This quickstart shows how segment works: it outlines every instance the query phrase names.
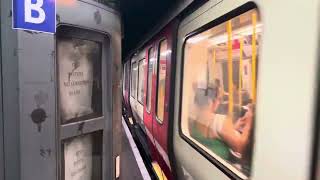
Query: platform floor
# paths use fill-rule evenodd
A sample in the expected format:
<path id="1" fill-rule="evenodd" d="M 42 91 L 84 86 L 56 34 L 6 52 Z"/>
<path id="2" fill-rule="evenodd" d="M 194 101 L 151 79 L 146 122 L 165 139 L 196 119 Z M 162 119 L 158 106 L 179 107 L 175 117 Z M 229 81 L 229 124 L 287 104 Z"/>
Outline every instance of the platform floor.
<path id="1" fill-rule="evenodd" d="M 120 179 L 123 180 L 151 180 L 150 175 L 149 175 L 141 157 L 137 147 L 136 146 L 128 128 L 123 119 L 122 122 L 122 145 L 121 160 L 120 169 L 121 167 L 121 172 Z"/>

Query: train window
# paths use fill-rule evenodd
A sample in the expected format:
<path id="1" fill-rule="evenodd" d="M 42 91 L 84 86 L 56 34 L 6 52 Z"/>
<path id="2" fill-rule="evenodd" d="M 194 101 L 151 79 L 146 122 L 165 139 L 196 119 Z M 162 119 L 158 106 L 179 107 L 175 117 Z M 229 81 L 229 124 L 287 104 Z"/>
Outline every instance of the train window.
<path id="1" fill-rule="evenodd" d="M 151 103 L 152 87 L 152 78 L 153 70 L 154 56 L 153 58 L 154 53 L 154 49 L 151 47 L 148 51 L 148 66 L 147 83 L 147 94 L 146 101 L 147 107 L 147 111 L 150 112 L 151 107 Z"/>
<path id="2" fill-rule="evenodd" d="M 59 36 L 57 39 L 57 55 L 59 82 L 59 96 L 60 116 L 62 123 L 66 123 L 88 119 L 102 116 L 102 90 L 101 71 L 102 45 L 97 42 L 76 38 Z"/>
<path id="3" fill-rule="evenodd" d="M 138 69 L 138 65 L 135 61 L 133 64 L 132 62 L 132 69 L 131 73 L 132 71 L 131 76 L 132 76 L 131 79 L 132 77 L 131 82 L 131 96 L 135 98 L 136 100 L 137 94 L 137 77 Z"/>
<path id="4" fill-rule="evenodd" d="M 257 10 L 252 9 L 223 23 L 206 30 L 187 38 L 184 47 L 184 56 L 183 83 L 181 109 L 181 126 L 182 137 L 219 166 L 228 169 L 241 178 L 246 179 L 250 176 L 254 137 L 254 118 L 256 99 L 256 80 L 258 49 L 260 44 L 262 25 Z"/>
<path id="5" fill-rule="evenodd" d="M 138 77 L 138 101 L 141 103 L 143 103 L 144 87 L 144 81 L 145 83 L 144 74 L 144 62 L 145 60 L 143 59 L 141 60 L 140 60 L 138 64 L 139 68 Z"/>
<path id="6" fill-rule="evenodd" d="M 167 44 L 167 40 L 165 39 L 161 41 L 159 47 L 158 60 L 158 64 L 157 69 L 158 67 L 157 75 L 158 73 L 157 92 L 157 110 L 156 112 L 157 116 L 157 120 L 161 123 L 163 122 L 165 105 L 165 86 L 166 80 L 165 82 L 166 76 L 166 65 L 168 50 Z"/>

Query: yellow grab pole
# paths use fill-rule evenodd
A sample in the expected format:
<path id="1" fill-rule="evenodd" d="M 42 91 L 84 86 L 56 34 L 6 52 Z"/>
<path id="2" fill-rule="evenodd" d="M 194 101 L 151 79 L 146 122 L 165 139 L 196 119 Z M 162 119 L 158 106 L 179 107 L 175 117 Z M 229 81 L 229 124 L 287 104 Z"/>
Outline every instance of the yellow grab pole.
<path id="1" fill-rule="evenodd" d="M 212 65 L 213 63 L 212 68 L 213 68 L 212 70 L 213 74 L 215 71 L 216 57 L 216 52 L 214 48 L 213 50 L 213 61 Z M 215 80 L 215 76 L 213 76 L 214 78 Z"/>
<path id="2" fill-rule="evenodd" d="M 240 37 L 240 52 L 239 67 L 239 104 L 241 107 L 242 103 L 242 92 L 241 94 L 242 90 L 242 78 L 243 70 L 242 72 L 243 68 L 243 37 Z"/>
<path id="3" fill-rule="evenodd" d="M 252 15 L 252 24 L 253 28 L 252 39 L 252 93 L 253 103 L 257 102 L 256 101 L 256 25 L 257 17 L 256 12 L 253 12 Z"/>
<path id="4" fill-rule="evenodd" d="M 229 97 L 228 110 L 228 114 L 231 118 L 232 117 L 233 111 L 233 72 L 232 55 L 232 26 L 231 21 L 230 19 L 227 23 L 227 27 L 228 41 L 228 91 Z"/>

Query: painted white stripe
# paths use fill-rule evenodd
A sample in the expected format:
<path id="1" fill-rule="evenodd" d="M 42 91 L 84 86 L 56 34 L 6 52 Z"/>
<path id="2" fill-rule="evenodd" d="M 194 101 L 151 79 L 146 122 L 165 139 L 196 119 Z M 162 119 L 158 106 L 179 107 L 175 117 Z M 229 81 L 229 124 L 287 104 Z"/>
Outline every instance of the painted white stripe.
<path id="1" fill-rule="evenodd" d="M 140 171 L 143 178 L 143 180 L 151 180 L 151 178 L 146 168 L 142 158 L 136 145 L 128 128 L 126 123 L 125 122 L 123 118 L 122 119 L 122 124 L 124 128 L 125 132 L 129 142 L 134 155 Z"/>

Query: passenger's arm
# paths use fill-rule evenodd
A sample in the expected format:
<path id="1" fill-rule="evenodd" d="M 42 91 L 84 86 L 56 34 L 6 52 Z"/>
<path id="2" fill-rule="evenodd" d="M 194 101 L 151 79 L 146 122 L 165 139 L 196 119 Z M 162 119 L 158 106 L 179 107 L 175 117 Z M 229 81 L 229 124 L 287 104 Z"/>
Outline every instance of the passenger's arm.
<path id="1" fill-rule="evenodd" d="M 244 150 L 249 141 L 250 133 L 252 126 L 252 122 L 253 118 L 251 110 L 249 110 L 245 115 L 243 120 L 245 121 L 245 125 L 241 134 L 238 132 L 237 132 L 233 123 L 232 118 L 228 118 L 225 122 L 219 134 L 225 142 L 229 145 L 232 150 L 241 153 L 243 153 Z"/>

